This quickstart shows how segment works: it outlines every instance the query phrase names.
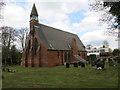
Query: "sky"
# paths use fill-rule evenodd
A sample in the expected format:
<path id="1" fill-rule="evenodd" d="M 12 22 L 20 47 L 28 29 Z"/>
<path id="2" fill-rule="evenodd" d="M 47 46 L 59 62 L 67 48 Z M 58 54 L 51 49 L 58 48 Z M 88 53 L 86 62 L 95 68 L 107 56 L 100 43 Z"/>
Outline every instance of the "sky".
<path id="1" fill-rule="evenodd" d="M 54 27 L 55 28 L 62 29 L 60 30 L 71 32 L 77 34 L 85 46 L 89 44 L 90 44 L 93 46 L 98 47 L 102 46 L 104 41 L 107 40 L 109 44 L 110 48 L 114 49 L 118 47 L 118 42 L 117 42 L 115 37 L 106 35 L 107 28 L 108 28 L 107 24 L 104 24 L 100 25 L 99 19 L 101 16 L 101 12 L 96 12 L 89 9 L 89 0 L 7 0 L 6 2 L 6 6 L 5 6 L 3 11 L 4 19 L 1 25 L 2 26 L 11 26 L 15 28 L 27 27 L 29 28 L 30 15 L 33 4 L 34 2 L 35 4 L 38 12 L 39 18 L 39 23 Z"/>

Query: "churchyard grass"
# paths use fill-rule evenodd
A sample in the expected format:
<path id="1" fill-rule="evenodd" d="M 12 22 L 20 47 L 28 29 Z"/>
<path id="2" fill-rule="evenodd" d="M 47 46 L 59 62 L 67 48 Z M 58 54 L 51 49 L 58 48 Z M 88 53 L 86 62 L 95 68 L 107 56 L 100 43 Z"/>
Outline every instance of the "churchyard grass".
<path id="1" fill-rule="evenodd" d="M 107 65 L 105 65 L 105 70 L 101 70 L 101 71 L 94 69 L 97 67 L 91 67 L 91 65 L 89 65 L 84 68 L 83 68 L 79 66 L 78 68 L 74 68 L 73 66 L 70 66 L 70 68 L 66 68 L 65 66 L 47 67 L 41 68 L 26 68 L 18 66 L 12 66 L 14 67 L 9 66 L 10 69 L 18 70 L 17 71 L 16 73 L 4 72 L 3 73 L 4 78 L 2 82 L 3 82 L 3 88 L 117 88 L 118 86 L 118 68 L 117 66 L 113 67 L 111 67 Z"/>

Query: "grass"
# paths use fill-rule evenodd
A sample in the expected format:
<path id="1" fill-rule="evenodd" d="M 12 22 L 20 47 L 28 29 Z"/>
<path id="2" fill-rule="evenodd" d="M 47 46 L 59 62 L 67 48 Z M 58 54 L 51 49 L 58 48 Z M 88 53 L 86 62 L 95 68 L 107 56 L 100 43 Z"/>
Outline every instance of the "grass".
<path id="1" fill-rule="evenodd" d="M 101 71 L 96 70 L 95 67 L 92 67 L 89 65 L 84 68 L 81 67 L 75 68 L 72 66 L 69 68 L 67 68 L 64 66 L 49 67 L 43 68 L 26 68 L 18 66 L 8 67 L 11 69 L 15 69 L 19 71 L 15 73 L 13 73 L 3 72 L 3 76 L 5 77 L 2 82 L 3 82 L 3 88 L 117 88 L 118 86 L 118 73 L 117 66 L 115 67 L 110 67 L 107 65 L 105 66 L 105 70 Z"/>

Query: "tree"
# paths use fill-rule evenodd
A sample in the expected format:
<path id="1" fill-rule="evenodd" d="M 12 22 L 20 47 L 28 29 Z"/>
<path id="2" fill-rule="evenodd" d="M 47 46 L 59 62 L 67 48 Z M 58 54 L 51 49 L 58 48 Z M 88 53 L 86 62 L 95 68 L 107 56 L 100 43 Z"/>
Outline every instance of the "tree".
<path id="1" fill-rule="evenodd" d="M 6 46 L 2 46 L 2 65 L 3 63 L 6 67 L 8 60 L 8 53 L 9 51 L 7 47 Z"/>
<path id="2" fill-rule="evenodd" d="M 90 56 L 89 54 L 89 58 L 92 60 L 95 60 L 96 59 L 96 55 L 95 54 L 91 54 Z"/>
<path id="3" fill-rule="evenodd" d="M 116 29 L 119 24 L 120 26 L 120 1 L 118 2 L 104 2 L 104 7 L 107 7 L 105 6 L 110 7 L 111 7 L 109 11 L 112 15 L 117 17 L 117 20 L 116 18 L 115 22 L 119 23 L 115 25 L 113 24 Z"/>
<path id="4" fill-rule="evenodd" d="M 5 65 L 7 65 L 7 63 L 10 59 L 10 49 L 12 45 L 13 44 L 14 44 L 15 39 L 16 41 L 15 35 L 16 37 L 15 30 L 16 29 L 11 28 L 13 27 L 4 26 L 0 28 L 0 30 L 2 33 L 2 60 Z"/>
<path id="5" fill-rule="evenodd" d="M 9 50 L 11 46 L 11 45 L 15 43 L 13 42 L 16 41 L 16 37 L 15 39 L 16 34 L 15 29 L 11 27 L 5 26 L 4 26 L 0 28 L 0 31 L 2 31 L 2 44 L 8 48 Z"/>
<path id="6" fill-rule="evenodd" d="M 10 55 L 10 65 L 14 65 L 17 64 L 17 53 L 18 53 L 16 48 L 14 44 L 11 48 Z"/>
<path id="7" fill-rule="evenodd" d="M 22 28 L 18 30 L 17 36 L 20 41 L 22 48 L 23 51 L 25 47 L 25 41 L 26 37 L 28 34 L 28 28 Z"/>
<path id="8" fill-rule="evenodd" d="M 120 50 L 118 49 L 114 49 L 113 51 L 113 55 L 116 56 L 120 56 Z"/>
<path id="9" fill-rule="evenodd" d="M 89 6 L 90 6 L 91 9 L 98 12 L 102 12 L 103 14 L 102 13 L 100 20 L 99 18 L 101 24 L 102 23 L 107 23 L 108 25 L 108 29 L 110 30 L 106 31 L 106 34 L 110 36 L 110 35 L 116 37 L 117 37 L 118 44 L 119 44 L 120 40 L 120 1 L 118 0 L 117 1 L 119 2 L 113 2 L 115 1 L 109 2 L 109 0 L 108 1 L 104 0 L 89 0 L 90 2 Z M 118 48 L 120 49 L 120 45 L 118 45 L 119 47 Z"/>
<path id="10" fill-rule="evenodd" d="M 89 57 L 89 62 L 92 64 L 96 59 L 96 55 L 94 54 L 93 54 L 89 55 L 88 59 Z"/>
<path id="11" fill-rule="evenodd" d="M 94 0 L 90 1 L 90 4 L 89 5 L 92 10 L 99 12 L 101 11 L 104 12 L 100 19 L 100 21 L 104 22 L 102 23 L 106 22 L 109 23 L 107 24 L 113 28 L 117 28 L 120 24 L 120 8 L 119 10 L 120 6 L 120 1 L 118 2 L 106 2 L 103 0 Z M 115 21 L 113 21 L 114 18 Z"/>
<path id="12" fill-rule="evenodd" d="M 17 54 L 17 64 L 20 65 L 21 63 L 22 53 L 19 51 Z"/>
<path id="13" fill-rule="evenodd" d="M 22 53 L 16 49 L 15 45 L 13 45 L 12 47 L 11 45 L 11 50 L 10 48 L 8 52 L 8 48 L 5 46 L 2 47 L 2 61 L 3 65 L 7 66 L 8 65 L 14 65 L 22 63 L 21 62 Z M 9 55 L 8 53 L 9 51 Z"/>

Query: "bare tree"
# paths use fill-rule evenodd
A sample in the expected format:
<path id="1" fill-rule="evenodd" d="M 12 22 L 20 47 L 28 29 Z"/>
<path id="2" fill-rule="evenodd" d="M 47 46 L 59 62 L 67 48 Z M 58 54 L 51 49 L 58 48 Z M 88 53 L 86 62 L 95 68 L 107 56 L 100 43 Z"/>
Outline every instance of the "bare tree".
<path id="1" fill-rule="evenodd" d="M 118 48 L 120 48 L 120 1 L 118 0 L 88 0 L 90 1 L 89 5 L 91 10 L 92 9 L 94 11 L 103 13 L 101 14 L 101 18 L 99 20 L 101 25 L 105 23 L 107 23 L 108 27 L 108 30 L 106 31 L 105 32 L 106 35 L 112 36 L 116 38 L 116 41 L 118 41 Z"/>
<path id="2" fill-rule="evenodd" d="M 8 47 L 9 50 L 11 46 L 11 44 L 13 44 L 16 39 L 15 37 L 16 35 L 15 29 L 11 27 L 5 26 L 4 26 L 0 28 L 0 31 L 2 31 L 2 44 L 7 47 Z"/>
<path id="3" fill-rule="evenodd" d="M 2 47 L 3 45 L 2 50 L 3 54 L 2 52 L 2 58 L 4 61 L 5 65 L 7 65 L 7 60 L 10 59 L 10 55 L 9 51 L 10 53 L 10 49 L 12 45 L 13 43 L 14 45 L 14 41 L 17 39 L 15 38 L 16 34 L 15 29 L 11 28 L 13 27 L 4 26 L 0 28 L 0 30 L 2 33 Z M 12 61 L 11 60 L 11 62 L 12 62 Z"/>
<path id="4" fill-rule="evenodd" d="M 113 27 L 111 28 L 115 27 L 114 28 L 118 25 L 119 16 L 118 18 L 119 14 L 118 13 L 116 14 L 115 10 L 118 12 L 120 12 L 119 8 L 117 9 L 115 9 L 115 5 L 119 6 L 119 2 L 105 2 L 105 0 L 89 0 L 89 3 L 90 9 L 96 12 L 101 12 L 101 18 L 99 20 L 101 25 L 105 23 L 109 24 L 108 25 L 108 27 Z"/>
<path id="5" fill-rule="evenodd" d="M 24 28 L 24 27 L 20 29 L 19 28 L 17 36 L 20 41 L 22 49 L 23 51 L 25 47 L 25 41 L 28 34 L 28 28 Z"/>

